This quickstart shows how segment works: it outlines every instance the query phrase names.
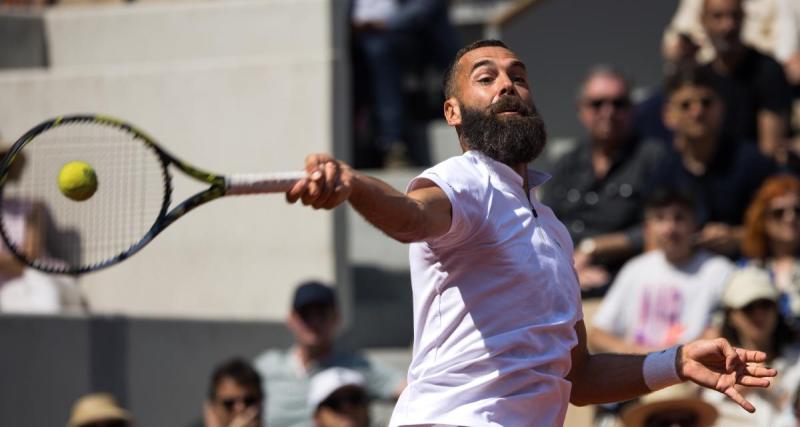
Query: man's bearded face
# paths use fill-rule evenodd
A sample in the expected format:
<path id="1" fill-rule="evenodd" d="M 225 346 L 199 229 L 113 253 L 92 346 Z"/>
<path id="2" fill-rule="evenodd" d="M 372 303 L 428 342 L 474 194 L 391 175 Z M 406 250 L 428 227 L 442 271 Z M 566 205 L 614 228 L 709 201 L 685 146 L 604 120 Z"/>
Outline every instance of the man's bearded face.
<path id="1" fill-rule="evenodd" d="M 525 103 L 522 99 L 514 96 L 502 96 L 498 101 L 492 104 L 486 109 L 471 108 L 460 102 L 462 116 L 461 130 L 468 147 L 481 152 L 496 160 L 512 167 L 521 164 L 527 164 L 536 158 L 542 151 L 546 143 L 546 132 L 544 124 L 534 105 Z M 519 114 L 501 114 L 514 111 Z"/>

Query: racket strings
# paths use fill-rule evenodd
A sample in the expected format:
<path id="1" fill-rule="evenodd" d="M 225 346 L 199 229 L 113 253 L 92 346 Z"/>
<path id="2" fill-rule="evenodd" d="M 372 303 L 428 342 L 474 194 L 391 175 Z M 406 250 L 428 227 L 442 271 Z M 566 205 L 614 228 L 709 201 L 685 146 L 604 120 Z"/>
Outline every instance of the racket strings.
<path id="1" fill-rule="evenodd" d="M 157 152 L 134 132 L 103 122 L 77 121 L 53 127 L 33 137 L 21 151 L 24 158 L 19 178 L 6 183 L 3 190 L 3 204 L 12 199 L 23 205 L 40 206 L 46 215 L 48 236 L 45 250 L 38 253 L 26 253 L 26 233 L 12 232 L 7 225 L 12 220 L 4 211 L 0 213 L 0 221 L 12 246 L 25 257 L 39 266 L 52 271 L 75 272 L 108 262 L 122 255 L 143 238 L 156 221 L 165 203 L 169 180 Z M 58 175 L 64 164 L 76 160 L 86 162 L 94 168 L 98 182 L 97 192 L 86 201 L 70 200 L 58 188 Z"/>

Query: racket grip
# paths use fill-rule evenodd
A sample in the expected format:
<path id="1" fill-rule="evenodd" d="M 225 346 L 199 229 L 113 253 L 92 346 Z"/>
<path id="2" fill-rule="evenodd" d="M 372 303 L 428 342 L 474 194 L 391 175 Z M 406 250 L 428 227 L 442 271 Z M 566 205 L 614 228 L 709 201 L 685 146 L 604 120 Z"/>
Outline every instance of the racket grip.
<path id="1" fill-rule="evenodd" d="M 250 174 L 237 174 L 226 177 L 226 195 L 241 195 L 270 193 L 285 192 L 292 188 L 296 182 L 308 176 L 305 172 L 297 171 L 299 172 L 254 173 Z"/>

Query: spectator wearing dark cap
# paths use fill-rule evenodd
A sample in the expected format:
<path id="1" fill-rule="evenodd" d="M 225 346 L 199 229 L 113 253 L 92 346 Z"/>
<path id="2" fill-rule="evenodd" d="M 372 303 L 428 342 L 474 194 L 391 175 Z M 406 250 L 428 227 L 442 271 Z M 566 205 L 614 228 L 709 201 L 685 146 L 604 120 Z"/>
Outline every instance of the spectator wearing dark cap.
<path id="1" fill-rule="evenodd" d="M 313 281 L 301 284 L 295 292 L 290 313 L 286 323 L 294 338 L 294 345 L 287 350 L 268 350 L 255 359 L 254 365 L 263 377 L 265 390 L 269 398 L 265 418 L 265 424 L 272 427 L 311 426 L 312 414 L 307 403 L 310 379 L 317 373 L 331 367 L 345 367 L 359 372 L 365 378 L 365 387 L 370 397 L 384 399 L 395 399 L 406 385 L 402 374 L 378 365 L 363 356 L 336 348 L 335 340 L 340 321 L 336 295 L 332 288 L 321 283 Z"/>

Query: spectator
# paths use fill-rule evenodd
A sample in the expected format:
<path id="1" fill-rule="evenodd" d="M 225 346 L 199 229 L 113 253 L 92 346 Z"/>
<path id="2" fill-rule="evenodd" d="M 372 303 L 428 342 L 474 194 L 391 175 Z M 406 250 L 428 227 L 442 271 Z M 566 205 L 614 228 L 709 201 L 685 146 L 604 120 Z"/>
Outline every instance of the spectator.
<path id="1" fill-rule="evenodd" d="M 0 243 L 0 312 L 49 314 L 62 313 L 80 313 L 85 311 L 85 304 L 74 277 L 59 275 L 46 274 L 27 267 L 14 256 L 4 243 Z M 25 156 L 19 153 L 6 179 L 4 203 L 3 224 L 7 238 L 32 259 L 39 258 L 45 251 L 47 217 L 45 207 L 37 201 L 16 197 L 12 191 L 24 168 Z M 0 158 L 4 157 L 9 148 L 0 137 Z"/>
<path id="2" fill-rule="evenodd" d="M 743 17 L 742 0 L 706 0 L 701 13 L 701 20 L 704 30 L 716 52 L 715 60 L 704 66 L 710 73 L 726 107 L 724 126 L 734 137 L 757 142 L 761 153 L 781 163 L 788 162 L 788 147 L 789 115 L 791 107 L 790 89 L 781 65 L 771 58 L 759 52 L 742 41 L 741 30 Z"/>
<path id="3" fill-rule="evenodd" d="M 733 273 L 723 294 L 724 318 L 721 329 L 721 335 L 735 345 L 765 352 L 767 356 L 766 364 L 777 369 L 780 373 L 772 382 L 769 388 L 745 391 L 745 397 L 758 407 L 758 411 L 752 414 L 742 411 L 710 393 L 703 393 L 703 398 L 716 406 L 720 414 L 720 425 L 726 426 L 771 427 L 776 425 L 778 419 L 791 412 L 791 394 L 797 387 L 800 382 L 800 345 L 788 326 L 779 314 L 777 305 L 779 294 L 771 282 L 768 273 L 758 268 L 749 267 Z"/>
<path id="4" fill-rule="evenodd" d="M 744 43 L 772 56 L 784 65 L 788 81 L 794 85 L 800 84 L 800 6 L 795 0 L 747 0 L 743 1 L 744 17 L 741 27 L 741 37 Z M 673 64 L 690 61 L 705 63 L 712 61 L 716 55 L 714 48 L 704 30 L 701 22 L 704 0 L 681 0 L 674 16 L 663 37 L 662 48 L 665 60 Z"/>
<path id="5" fill-rule="evenodd" d="M 258 427 L 262 426 L 263 405 L 265 397 L 263 392 L 261 376 L 256 372 L 250 364 L 240 358 L 235 358 L 221 364 L 214 369 L 208 391 L 208 400 L 204 406 L 205 427 Z"/>
<path id="6" fill-rule="evenodd" d="M 607 66 L 598 66 L 590 70 L 580 90 L 578 104 L 579 118 L 589 135 L 574 150 L 564 155 L 554 166 L 553 177 L 544 188 L 543 202 L 552 207 L 555 213 L 566 225 L 577 248 L 574 254 L 576 268 L 581 286 L 592 295 L 592 288 L 604 289 L 615 272 L 627 258 L 642 250 L 641 208 L 645 198 L 644 191 L 649 175 L 664 152 L 663 146 L 655 142 L 641 140 L 632 132 L 632 115 L 628 81 L 619 71 Z"/>
<path id="7" fill-rule="evenodd" d="M 637 403 L 627 408 L 623 413 L 622 417 L 625 427 L 709 427 L 713 425 L 718 416 L 717 410 L 711 405 L 699 399 L 699 390 L 692 385 L 684 383 L 672 386 L 658 391 L 644 397 Z"/>
<path id="8" fill-rule="evenodd" d="M 295 345 L 286 351 L 270 350 L 257 357 L 254 364 L 263 377 L 265 390 L 270 397 L 268 401 L 265 422 L 270 427 L 309 426 L 312 417 L 307 404 L 310 377 L 329 367 L 345 367 L 359 372 L 365 377 L 365 386 L 370 396 L 385 399 L 397 399 L 405 384 L 401 375 L 371 362 L 362 356 L 337 349 L 334 342 L 340 318 L 335 295 L 333 289 L 318 282 L 305 282 L 296 289 L 287 324 L 295 339 Z"/>
<path id="9" fill-rule="evenodd" d="M 315 427 L 369 427 L 369 402 L 364 378 L 359 372 L 345 368 L 329 368 L 312 377 L 309 389 L 308 405 L 313 414 L 314 423 Z"/>
<path id="10" fill-rule="evenodd" d="M 790 175 L 779 175 L 767 179 L 756 194 L 745 215 L 744 238 L 742 244 L 742 254 L 747 258 L 745 264 L 767 269 L 775 286 L 781 294 L 779 306 L 781 313 L 790 325 L 796 328 L 800 323 L 800 260 L 797 255 L 800 250 L 800 179 Z"/>
<path id="11" fill-rule="evenodd" d="M 67 424 L 68 427 L 129 427 L 133 426 L 133 419 L 129 412 L 119 406 L 115 399 L 112 395 L 105 393 L 91 393 L 83 396 L 77 400 L 73 406 L 70 418 Z"/>
<path id="12" fill-rule="evenodd" d="M 648 245 L 654 249 L 628 261 L 615 280 L 593 320 L 594 326 L 588 338 L 596 350 L 621 353 L 647 353 L 700 338 L 710 324 L 712 314 L 719 302 L 726 279 L 734 266 L 726 259 L 694 246 L 693 238 L 696 227 L 694 216 L 694 204 L 690 197 L 678 191 L 665 189 L 656 191 L 645 207 L 645 233 Z"/>
<path id="13" fill-rule="evenodd" d="M 387 166 L 402 166 L 413 160 L 421 164 L 420 155 L 410 157 L 413 153 L 409 151 L 407 121 L 405 116 L 406 100 L 403 84 L 405 71 L 409 69 L 409 64 L 420 65 L 432 65 L 438 70 L 437 75 L 444 71 L 449 61 L 458 49 L 460 44 L 457 34 L 449 21 L 449 2 L 445 0 L 353 0 L 352 21 L 354 52 L 358 63 L 363 66 L 369 90 L 369 102 L 374 110 L 377 128 L 375 142 L 377 150 L 383 155 Z"/>
<path id="14" fill-rule="evenodd" d="M 688 189 L 698 204 L 696 218 L 700 228 L 695 242 L 702 247 L 730 256 L 737 254 L 741 240 L 743 214 L 752 196 L 764 179 L 777 170 L 774 163 L 760 155 L 754 146 L 740 142 L 723 133 L 722 122 L 724 106 L 713 85 L 709 70 L 700 68 L 685 68 L 672 75 L 666 82 L 667 102 L 664 112 L 664 122 L 675 134 L 673 142 L 674 150 L 666 155 L 654 174 L 653 183 L 654 188 L 667 187 Z"/>

